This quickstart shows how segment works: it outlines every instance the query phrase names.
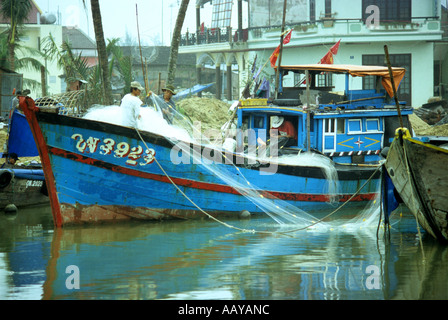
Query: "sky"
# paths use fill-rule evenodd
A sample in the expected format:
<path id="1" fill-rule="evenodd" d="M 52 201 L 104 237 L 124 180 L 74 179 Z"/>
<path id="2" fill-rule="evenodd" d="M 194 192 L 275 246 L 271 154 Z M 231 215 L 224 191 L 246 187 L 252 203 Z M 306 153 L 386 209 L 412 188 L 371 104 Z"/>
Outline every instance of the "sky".
<path id="1" fill-rule="evenodd" d="M 159 45 L 163 42 L 164 45 L 169 45 L 171 41 L 171 33 L 174 28 L 180 3 L 180 0 L 99 0 L 103 24 L 103 30 L 106 39 L 117 38 L 123 38 L 128 34 L 136 41 L 138 41 L 137 25 L 136 4 L 138 9 L 138 21 L 142 45 Z M 57 23 L 67 26 L 77 26 L 93 39 L 95 38 L 92 20 L 90 10 L 90 0 L 86 0 L 87 13 L 84 8 L 82 0 L 34 0 L 43 13 L 54 13 L 58 19 Z M 196 0 L 190 0 L 182 33 L 196 30 L 196 11 L 195 7 Z M 211 6 L 207 3 L 201 11 L 201 16 L 206 25 L 211 23 Z M 236 1 L 234 1 L 234 19 L 232 16 L 232 24 L 236 25 Z"/>

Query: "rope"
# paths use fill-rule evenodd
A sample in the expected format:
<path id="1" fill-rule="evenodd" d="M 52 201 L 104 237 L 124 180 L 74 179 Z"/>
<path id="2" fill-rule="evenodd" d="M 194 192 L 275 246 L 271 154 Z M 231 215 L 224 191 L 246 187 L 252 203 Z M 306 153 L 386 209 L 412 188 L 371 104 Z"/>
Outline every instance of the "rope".
<path id="1" fill-rule="evenodd" d="M 343 204 L 331 213 L 330 214 L 306 227 L 281 232 L 277 231 L 272 232 L 270 231 L 264 231 L 250 230 L 236 227 L 228 224 L 216 218 L 205 211 L 201 208 L 181 190 L 168 174 L 163 168 L 154 155 L 154 159 L 156 164 L 171 183 L 187 200 L 201 212 L 214 221 L 232 229 L 247 233 L 274 234 L 280 234 L 284 235 L 289 236 L 288 233 L 296 232 L 307 229 L 317 224 L 322 222 L 326 219 L 333 215 L 341 209 L 356 196 L 360 193 L 363 188 L 372 180 L 374 176 L 381 168 L 381 166 L 378 166 L 374 173 L 371 176 L 358 190 L 355 194 L 354 194 Z M 141 135 L 139 129 L 135 128 L 138 135 L 141 140 L 145 146 L 148 151 L 149 148 Z"/>
<path id="2" fill-rule="evenodd" d="M 201 208 L 191 199 L 183 192 L 171 178 L 163 168 L 158 161 L 156 157 L 154 157 L 156 163 L 161 170 L 164 174 L 169 180 L 176 189 L 194 206 L 201 212 L 211 219 L 229 228 L 237 230 L 243 232 L 255 233 L 256 232 L 260 233 L 273 234 L 277 232 L 259 231 L 251 230 L 239 228 L 228 224 L 219 220 L 208 213 Z M 146 143 L 143 139 L 138 129 L 136 127 L 136 130 L 141 140 L 147 149 L 149 150 L 149 149 Z"/>
<path id="3" fill-rule="evenodd" d="M 301 231 L 305 229 L 307 229 L 317 224 L 322 222 L 336 213 L 341 209 L 348 203 L 356 196 L 360 193 L 363 188 L 372 180 L 374 176 L 381 168 L 381 166 L 378 166 L 374 173 L 370 176 L 370 177 L 358 190 L 355 194 L 354 194 L 345 202 L 339 207 L 335 210 L 326 216 L 310 225 L 306 227 L 296 229 L 288 231 L 286 232 L 292 232 Z"/>

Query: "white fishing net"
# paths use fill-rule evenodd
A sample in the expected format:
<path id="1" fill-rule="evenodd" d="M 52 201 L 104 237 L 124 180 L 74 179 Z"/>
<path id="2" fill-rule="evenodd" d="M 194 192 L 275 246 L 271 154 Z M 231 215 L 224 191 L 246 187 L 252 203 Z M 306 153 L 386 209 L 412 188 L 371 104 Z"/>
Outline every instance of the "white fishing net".
<path id="1" fill-rule="evenodd" d="M 292 155 L 267 157 L 265 152 L 250 148 L 245 150 L 247 163 L 242 166 L 251 166 L 269 162 L 270 166 L 284 164 L 296 166 L 311 167 L 321 169 L 327 180 L 324 188 L 320 192 L 329 196 L 328 210 L 318 217 L 286 202 L 275 197 L 261 189 L 253 182 L 246 179 L 239 166 L 233 163 L 231 153 L 222 148 L 222 141 L 212 141 L 198 130 L 197 126 L 175 110 L 171 110 L 172 118 L 167 120 L 161 111 L 167 104 L 157 95 L 153 94 L 149 99 L 154 107 L 141 107 L 141 118 L 137 122 L 137 129 L 141 131 L 149 131 L 163 136 L 173 144 L 174 154 L 188 155 L 188 160 L 195 164 L 199 163 L 211 173 L 227 185 L 233 188 L 276 222 L 274 225 L 264 226 L 279 229 L 283 232 L 290 232 L 306 230 L 326 232 L 336 229 L 349 232 L 364 229 L 376 230 L 379 224 L 380 212 L 380 203 L 379 199 L 372 200 L 367 206 L 356 211 L 351 210 L 349 214 L 343 217 L 337 212 L 344 204 L 339 202 L 338 177 L 333 161 L 325 156 L 315 153 L 302 152 Z M 95 106 L 83 118 L 122 125 L 120 106 Z M 201 145 L 205 147 L 202 153 L 195 151 L 194 145 Z M 216 161 L 212 161 L 203 156 L 205 152 L 209 152 Z M 227 165 L 222 164 L 224 158 Z M 263 174 L 261 166 L 259 174 Z M 225 144 L 228 140 L 223 139 Z M 273 173 L 265 172 L 269 175 Z"/>

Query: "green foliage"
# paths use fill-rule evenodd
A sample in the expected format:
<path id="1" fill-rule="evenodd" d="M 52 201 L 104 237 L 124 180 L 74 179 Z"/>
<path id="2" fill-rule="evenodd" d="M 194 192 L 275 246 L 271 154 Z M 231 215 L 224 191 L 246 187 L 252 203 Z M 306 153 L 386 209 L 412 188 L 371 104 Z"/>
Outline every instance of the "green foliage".
<path id="1" fill-rule="evenodd" d="M 118 78 L 117 82 L 124 83 L 125 90 L 128 90 L 132 81 L 134 80 L 132 69 L 132 56 L 124 56 L 122 50 L 118 45 L 121 39 L 116 38 L 114 39 L 108 40 L 108 44 L 106 49 L 110 58 L 109 67 L 111 79 L 114 74 Z"/>
<path id="2" fill-rule="evenodd" d="M 81 53 L 77 55 L 73 53 L 71 45 L 68 41 L 63 42 L 62 45 L 58 45 L 51 34 L 43 40 L 43 49 L 46 53 L 47 60 L 57 61 L 59 67 L 63 69 L 65 74 L 67 83 L 78 81 L 82 81 L 87 87 L 86 107 L 95 104 L 104 104 L 105 102 L 102 92 L 102 78 L 99 65 L 91 67 Z M 113 39 L 108 41 L 108 45 L 106 49 L 109 57 L 109 78 L 114 74 L 118 77 L 120 82 L 124 82 L 126 88 L 130 88 L 130 84 L 133 80 L 131 58 L 123 55 L 121 48 L 117 44 L 120 39 Z"/>
<path id="3" fill-rule="evenodd" d="M 16 54 L 14 54 L 14 63 L 16 71 L 19 72 L 24 71 L 26 76 L 26 71 L 36 71 L 40 72 L 42 64 L 37 58 L 42 58 L 44 57 L 41 52 L 35 49 L 24 46 L 19 42 L 16 42 L 14 46 L 15 52 L 20 52 L 23 58 L 18 58 Z M 0 67 L 7 69 L 10 69 L 10 66 L 8 58 L 9 52 L 8 38 L 6 33 L 2 33 L 0 36 Z M 39 90 L 41 86 L 40 82 L 23 77 L 23 87 L 28 89 Z"/>

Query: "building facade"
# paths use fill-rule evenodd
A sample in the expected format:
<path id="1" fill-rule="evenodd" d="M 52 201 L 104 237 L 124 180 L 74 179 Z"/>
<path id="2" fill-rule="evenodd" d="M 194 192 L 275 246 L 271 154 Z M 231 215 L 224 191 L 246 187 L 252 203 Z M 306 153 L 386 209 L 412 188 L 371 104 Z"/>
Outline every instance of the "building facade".
<path id="1" fill-rule="evenodd" d="M 434 96 L 447 97 L 448 72 L 448 44 L 446 36 L 447 25 L 445 1 L 435 0 L 288 0 L 285 13 L 285 30 L 293 29 L 291 40 L 284 46 L 281 61 L 282 65 L 318 63 L 334 44 L 340 40 L 339 52 L 334 57 L 334 63 L 339 64 L 372 65 L 385 65 L 384 45 L 388 45 L 392 66 L 406 67 L 407 73 L 398 91 L 400 99 L 415 107 L 421 106 Z M 233 0 L 233 10 L 238 10 L 238 26 L 224 29 L 208 28 L 201 19 L 201 11 L 205 5 L 213 5 L 216 12 L 221 11 L 226 0 L 214 1 L 198 0 L 196 9 L 197 21 L 197 32 L 186 34 L 182 37 L 180 52 L 195 53 L 197 58 L 198 81 L 200 78 L 199 70 L 205 64 L 215 65 L 216 71 L 216 79 L 221 79 L 229 70 L 237 69 L 240 77 L 239 82 L 240 94 L 249 80 L 253 79 L 253 72 L 262 69 L 262 76 L 275 85 L 274 71 L 269 62 L 269 58 L 280 43 L 284 9 L 282 0 Z M 355 89 L 369 88 L 373 85 L 371 79 L 355 79 L 351 86 Z M 337 91 L 343 90 L 345 83 L 333 83 L 332 79 L 327 77 L 326 81 Z M 225 80 L 220 83 L 223 92 L 217 97 L 239 99 L 225 91 Z M 248 21 L 247 26 L 243 26 L 243 21 Z"/>
<path id="2" fill-rule="evenodd" d="M 26 25 L 20 38 L 20 45 L 27 48 L 43 52 L 42 46 L 43 40 L 51 34 L 57 43 L 62 43 L 63 39 L 63 35 L 62 26 L 55 24 L 56 18 L 50 14 L 43 14 L 41 9 L 37 6 L 35 2 L 31 0 L 31 8 Z M 62 79 L 58 76 L 61 72 L 57 61 L 50 61 L 38 56 L 33 56 L 34 59 L 38 60 L 47 71 L 25 70 L 15 70 L 19 73 L 23 73 L 23 88 L 19 89 L 31 89 L 30 96 L 37 98 L 42 96 L 42 89 L 31 86 L 27 86 L 27 83 L 37 83 L 42 84 L 46 79 L 46 92 L 51 93 L 61 93 Z M 7 29 L 9 21 L 0 16 L 0 33 Z M 19 59 L 29 56 L 28 50 L 16 50 L 16 55 Z"/>

